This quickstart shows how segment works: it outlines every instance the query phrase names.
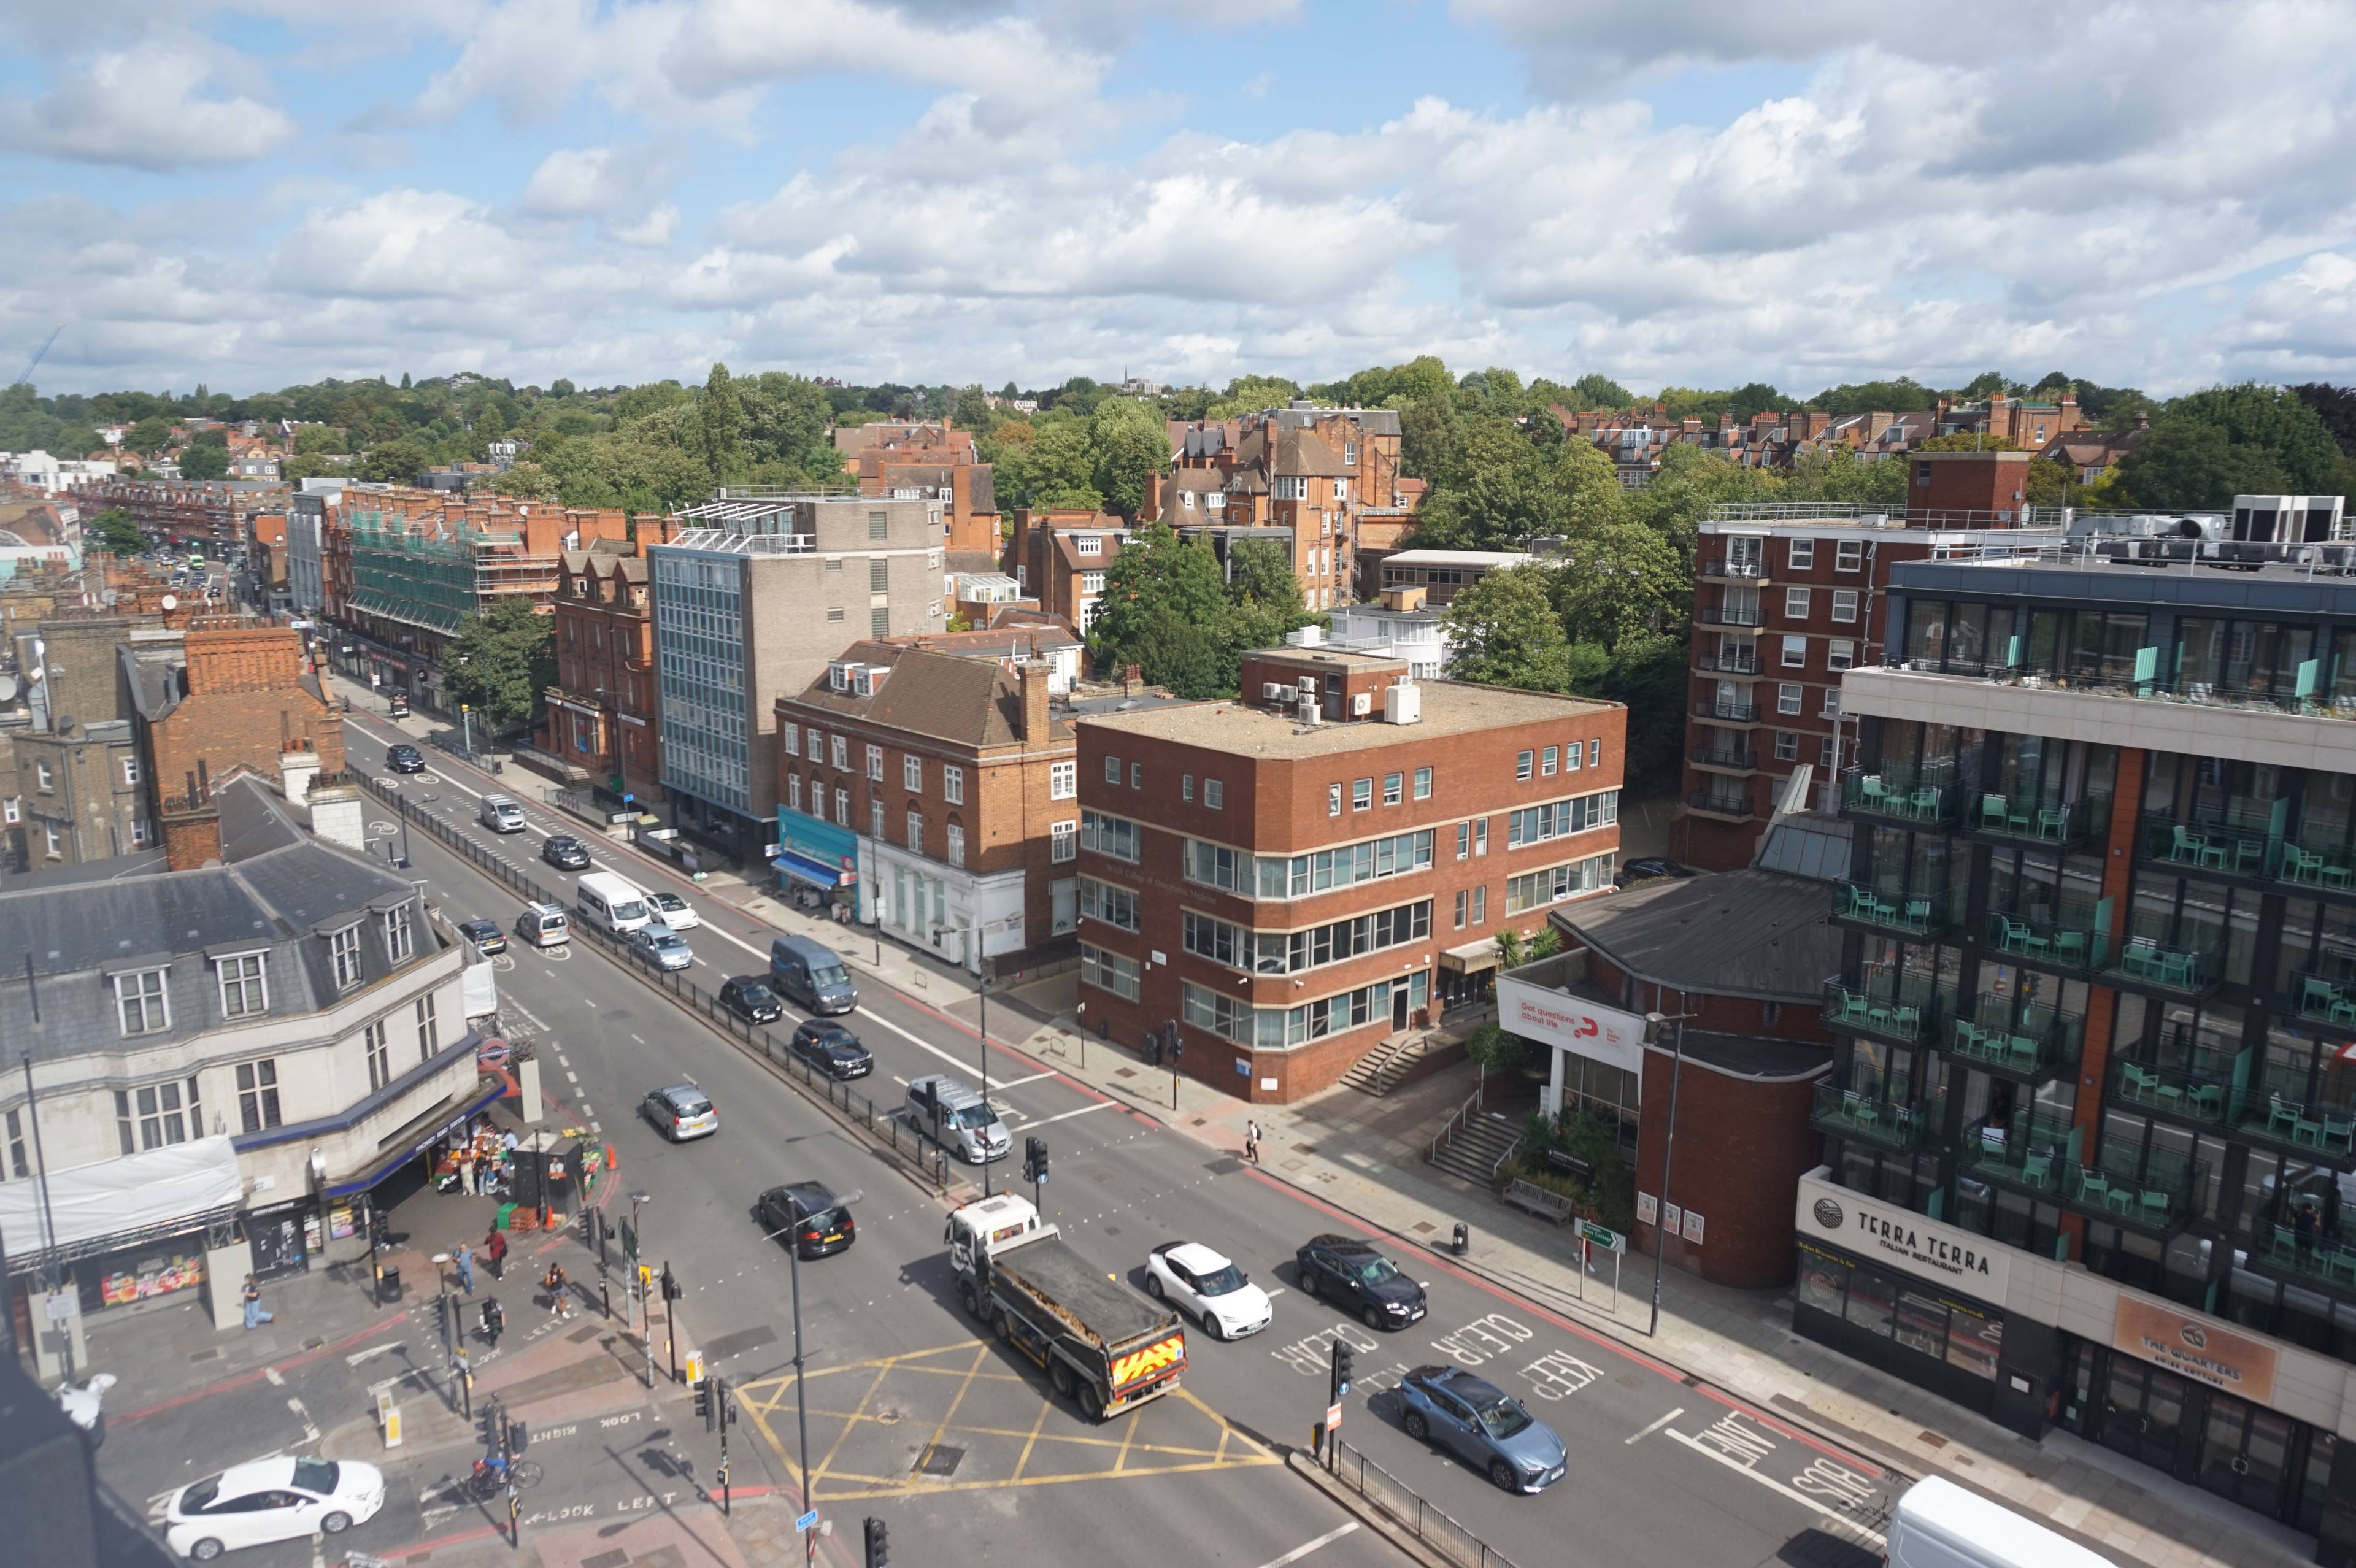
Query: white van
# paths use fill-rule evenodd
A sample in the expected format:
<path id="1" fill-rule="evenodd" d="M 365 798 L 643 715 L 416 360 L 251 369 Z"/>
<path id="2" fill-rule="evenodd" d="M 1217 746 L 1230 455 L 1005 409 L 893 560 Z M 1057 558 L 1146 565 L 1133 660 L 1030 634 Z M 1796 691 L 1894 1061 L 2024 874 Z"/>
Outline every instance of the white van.
<path id="1" fill-rule="evenodd" d="M 491 793 L 481 797 L 478 808 L 478 819 L 484 827 L 495 832 L 504 834 L 523 831 L 528 824 L 520 804 L 505 795 Z"/>
<path id="2" fill-rule="evenodd" d="M 1934 1476 L 1917 1482 L 1898 1499 L 1886 1533 L 1887 1568 L 2115 1568 L 2111 1560 L 2078 1544 L 2028 1518 L 1943 1478 Z"/>
<path id="3" fill-rule="evenodd" d="M 576 883 L 577 910 L 584 918 L 614 934 L 626 934 L 650 923 L 657 916 L 642 891 L 621 877 L 609 872 L 593 872 L 581 875 Z"/>
<path id="4" fill-rule="evenodd" d="M 539 948 L 564 945 L 569 942 L 569 920 L 564 911 L 553 903 L 535 902 L 527 906 L 516 923 L 515 931 L 519 938 Z"/>

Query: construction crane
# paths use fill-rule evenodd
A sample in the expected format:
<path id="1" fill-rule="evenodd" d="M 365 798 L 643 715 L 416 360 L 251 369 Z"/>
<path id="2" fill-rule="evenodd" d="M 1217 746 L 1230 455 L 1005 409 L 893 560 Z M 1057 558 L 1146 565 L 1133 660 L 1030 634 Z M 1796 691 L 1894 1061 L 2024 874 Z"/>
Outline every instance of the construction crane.
<path id="1" fill-rule="evenodd" d="M 11 385 L 21 385 L 27 382 L 62 331 L 65 323 L 60 322 L 45 339 L 31 357 L 23 370 Z"/>

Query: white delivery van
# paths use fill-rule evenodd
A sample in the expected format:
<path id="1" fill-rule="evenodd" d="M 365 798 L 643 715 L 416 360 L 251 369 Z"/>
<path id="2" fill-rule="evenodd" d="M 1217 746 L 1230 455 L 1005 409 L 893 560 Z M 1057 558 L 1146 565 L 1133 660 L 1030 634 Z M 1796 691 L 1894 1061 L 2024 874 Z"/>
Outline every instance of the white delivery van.
<path id="1" fill-rule="evenodd" d="M 599 927 L 616 935 L 626 934 L 650 923 L 656 915 L 644 893 L 621 877 L 609 872 L 593 872 L 581 875 L 576 883 L 576 906 L 582 916 Z"/>
<path id="2" fill-rule="evenodd" d="M 2024 1516 L 1943 1478 L 1934 1476 L 1917 1482 L 1901 1496 L 1892 1512 L 1886 1534 L 1887 1568 L 2115 1568 L 2111 1560 L 2078 1544 Z"/>

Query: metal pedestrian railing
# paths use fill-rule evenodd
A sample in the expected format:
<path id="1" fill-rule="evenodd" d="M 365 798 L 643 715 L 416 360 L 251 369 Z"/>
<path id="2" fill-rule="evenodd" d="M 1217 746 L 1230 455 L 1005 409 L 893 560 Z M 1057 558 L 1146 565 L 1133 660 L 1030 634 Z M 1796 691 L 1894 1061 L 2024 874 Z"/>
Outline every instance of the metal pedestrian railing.
<path id="1" fill-rule="evenodd" d="M 1333 1442 L 1334 1461 L 1330 1473 L 1344 1485 L 1378 1507 L 1419 1540 L 1461 1568 L 1515 1568 L 1512 1563 L 1450 1516 L 1428 1503 L 1361 1452 L 1336 1438 Z"/>
<path id="2" fill-rule="evenodd" d="M 666 993 L 679 1005 L 765 1062 L 809 1099 L 822 1099 L 845 1115 L 875 1148 L 901 1161 L 920 1179 L 944 1192 L 948 1185 L 946 1152 L 938 1146 L 902 1123 L 889 1104 L 879 1105 L 866 1093 L 822 1072 L 792 1052 L 771 1026 L 753 1024 L 720 1006 L 716 997 L 682 971 L 660 971 L 636 955 L 625 940 L 587 923 L 573 923 L 570 935 L 601 951 L 642 983 Z M 445 848 L 460 853 L 475 867 L 531 901 L 566 906 L 563 891 L 544 886 L 515 863 L 479 844 L 427 804 L 411 801 L 401 788 L 363 773 L 359 780 L 369 794 Z"/>

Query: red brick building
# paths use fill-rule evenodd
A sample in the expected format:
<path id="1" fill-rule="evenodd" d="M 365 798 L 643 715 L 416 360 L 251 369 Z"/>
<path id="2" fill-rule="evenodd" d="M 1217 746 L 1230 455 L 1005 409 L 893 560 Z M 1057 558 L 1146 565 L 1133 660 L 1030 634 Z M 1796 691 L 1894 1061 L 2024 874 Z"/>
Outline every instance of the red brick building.
<path id="1" fill-rule="evenodd" d="M 1131 535 L 1126 521 L 1112 514 L 1077 509 L 1037 511 L 1017 507 L 1007 554 L 1019 591 L 1045 613 L 1063 616 L 1085 637 L 1095 620 L 1107 569 Z"/>
<path id="2" fill-rule="evenodd" d="M 1001 546 L 1001 517 L 995 499 L 992 464 L 980 461 L 973 434 L 944 421 L 883 421 L 837 428 L 833 438 L 864 496 L 942 501 L 945 544 L 949 550 L 998 552 Z"/>
<path id="3" fill-rule="evenodd" d="M 660 801 L 659 699 L 653 667 L 653 628 L 645 560 L 630 542 L 603 541 L 592 549 L 562 552 L 558 590 L 551 603 L 559 680 L 545 692 L 548 728 L 543 742 L 547 750 L 590 771 L 610 789 L 649 804 Z M 647 516 L 638 525 L 659 543 L 668 533 L 667 520 Z"/>
<path id="4" fill-rule="evenodd" d="M 1483 989 L 1500 930 L 1536 931 L 1555 904 L 1610 889 L 1615 869 L 1626 709 L 1616 704 L 1451 682 L 1409 683 L 1404 661 L 1328 650 L 1283 648 L 1244 656 L 1241 700 L 1086 716 L 1079 729 L 1081 995 L 1087 1021 L 1130 1049 L 1173 1036 L 1183 1043 L 1183 1070 L 1240 1097 L 1286 1103 L 1326 1087 L 1378 1042 Z"/>

